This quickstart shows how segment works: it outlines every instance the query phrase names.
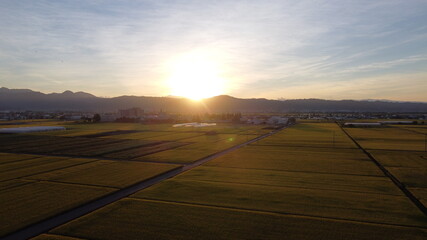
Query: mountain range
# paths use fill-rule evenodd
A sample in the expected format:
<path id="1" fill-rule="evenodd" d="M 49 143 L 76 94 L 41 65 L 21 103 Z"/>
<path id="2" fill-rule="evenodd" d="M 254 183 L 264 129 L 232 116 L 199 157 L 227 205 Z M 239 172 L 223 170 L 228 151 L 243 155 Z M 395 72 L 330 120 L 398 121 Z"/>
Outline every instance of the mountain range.
<path id="1" fill-rule="evenodd" d="M 167 97 L 125 96 L 108 98 L 98 97 L 89 93 L 66 91 L 62 93 L 53 93 L 47 94 L 27 89 L 9 89 L 1 86 L 0 91 L 0 111 L 22 111 L 26 110 L 41 111 L 82 111 L 105 112 L 117 112 L 118 109 L 125 109 L 134 107 L 138 107 L 147 111 L 164 111 L 174 113 L 192 113 L 209 112 L 213 113 L 236 112 L 250 113 L 273 112 L 427 112 L 427 103 L 421 102 L 396 102 L 385 100 L 331 100 L 313 99 L 271 100 L 262 98 L 250 99 L 237 98 L 225 95 L 208 98 L 201 101 L 195 101 L 183 98 Z"/>

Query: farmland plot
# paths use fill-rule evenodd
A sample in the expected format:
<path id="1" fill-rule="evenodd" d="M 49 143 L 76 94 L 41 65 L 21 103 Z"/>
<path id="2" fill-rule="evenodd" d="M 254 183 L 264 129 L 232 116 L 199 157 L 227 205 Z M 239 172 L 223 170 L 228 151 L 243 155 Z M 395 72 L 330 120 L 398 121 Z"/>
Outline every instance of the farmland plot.
<path id="1" fill-rule="evenodd" d="M 174 178 L 180 180 L 187 180 L 230 183 L 252 184 L 257 185 L 314 189 L 334 190 L 355 192 L 372 193 L 377 193 L 401 196 L 401 192 L 387 177 L 348 175 L 344 175 L 325 173 L 316 173 L 298 172 L 271 170 L 240 168 L 201 166 Z"/>
<path id="2" fill-rule="evenodd" d="M 302 123 L 286 129 L 272 136 L 262 140 L 257 144 L 262 145 L 285 146 L 316 147 L 339 148 L 357 148 L 354 144 L 341 130 L 336 124 L 332 123 Z"/>
<path id="3" fill-rule="evenodd" d="M 9 163 L 2 164 L 0 168 L 0 181 L 3 181 L 23 177 L 58 169 L 72 166 L 87 163 L 95 160 L 87 159 L 79 159 L 60 157 L 41 157 L 38 158 Z"/>
<path id="4" fill-rule="evenodd" d="M 197 181 L 173 180 L 168 180 L 160 184 L 139 192 L 131 196 L 137 198 L 189 203 L 213 206 L 219 206 L 251 210 L 257 210 L 287 214 L 297 214 L 340 219 L 348 219 L 362 221 L 427 227 L 427 222 L 424 215 L 413 205 L 411 204 L 405 196 L 397 196 L 378 194 L 309 189 L 258 185 Z"/>
<path id="5" fill-rule="evenodd" d="M 96 145 L 111 143 L 116 143 L 125 140 L 101 139 L 92 140 L 87 138 L 67 137 L 45 136 L 19 135 L 8 140 L 7 143 L 2 146 L 0 146 L 0 150 L 7 151 L 25 152 L 40 153 L 47 153 L 60 149 L 77 146 Z"/>
<path id="6" fill-rule="evenodd" d="M 242 135 L 231 135 L 234 137 L 225 138 L 219 141 L 217 137 L 213 137 L 206 142 L 203 142 L 210 138 L 204 136 L 200 137 L 197 137 L 200 142 L 169 150 L 145 156 L 135 158 L 134 160 L 147 161 L 165 162 L 184 163 L 188 163 L 193 162 L 210 155 L 242 143 L 248 141 L 248 136 Z M 189 142 L 194 139 L 188 139 Z"/>
<path id="7" fill-rule="evenodd" d="M 13 179 L 13 180 L 4 181 L 0 182 L 0 191 L 6 190 L 7 189 L 16 187 L 22 185 L 28 184 L 34 182 L 30 180 Z"/>
<path id="8" fill-rule="evenodd" d="M 158 142 L 160 143 L 146 146 L 144 146 L 130 149 L 111 153 L 109 154 L 104 154 L 103 156 L 105 157 L 119 159 L 131 159 L 163 151 L 187 145 L 190 143 L 180 142 Z"/>
<path id="9" fill-rule="evenodd" d="M 0 153 L 0 164 L 6 163 L 23 160 L 29 159 L 37 157 L 38 156 L 26 154 L 20 154 L 4 153 Z"/>
<path id="10" fill-rule="evenodd" d="M 132 133 L 116 135 L 105 136 L 101 138 L 108 138 L 127 139 L 143 139 L 147 138 L 163 136 L 175 134 L 177 132 L 162 132 L 148 131 L 144 131 L 142 132 Z"/>
<path id="11" fill-rule="evenodd" d="M 400 128 L 412 131 L 417 132 L 421 134 L 427 134 L 427 125 L 403 125 L 405 126 L 399 125 L 394 125 L 394 127 Z"/>
<path id="12" fill-rule="evenodd" d="M 157 136 L 146 138 L 145 138 L 146 140 L 159 141 L 174 141 L 191 139 L 193 137 L 199 136 L 205 133 L 189 133 L 185 132 L 183 133 L 177 133 L 165 135 Z"/>
<path id="13" fill-rule="evenodd" d="M 124 199 L 83 217 L 52 230 L 50 233 L 85 239 L 197 239 L 207 239 L 212 237 L 216 239 L 282 239 L 285 234 L 287 239 L 318 239 L 322 238 L 334 240 L 343 239 L 379 239 L 390 240 L 397 236 L 401 239 L 423 239 L 427 234 L 425 230 L 417 228 L 408 228 L 392 226 L 313 218 L 307 218 L 289 215 L 270 214 L 259 212 L 237 210 L 186 204 L 169 203 L 143 200 Z M 47 238 L 35 238 L 41 240 Z"/>
<path id="14" fill-rule="evenodd" d="M 208 166 L 242 168 L 272 170 L 280 170 L 300 172 L 326 173 L 341 174 L 360 175 L 383 176 L 382 172 L 358 150 L 349 149 L 341 153 L 334 154 L 333 148 L 330 152 L 320 152 L 316 150 L 319 148 L 306 148 L 306 152 L 301 152 L 301 149 L 298 149 L 294 152 L 293 148 L 281 148 L 261 145 L 259 146 L 252 146 L 246 147 L 217 158 L 206 164 Z"/>
<path id="15" fill-rule="evenodd" d="M 373 157 L 383 165 L 387 167 L 396 167 L 419 168 L 427 168 L 427 152 L 422 152 L 400 151 L 389 151 L 373 150 L 369 150 Z"/>
<path id="16" fill-rule="evenodd" d="M 128 162 L 124 162 L 102 160 L 98 161 L 76 166 L 31 176 L 26 179 L 72 183 L 86 185 L 93 185 L 119 188 L 123 188 L 142 181 L 178 167 L 180 165 L 171 165 L 152 163 Z"/>
<path id="17" fill-rule="evenodd" d="M 0 192 L 0 199 L 2 199 L 0 210 L 0 217 L 4 220 L 0 226 L 0 236 L 4 235 L 31 224 L 55 215 L 65 210 L 70 209 L 93 199 L 112 192 L 112 189 L 95 187 L 81 186 L 52 183 L 45 183 L 34 183 L 13 187 Z"/>
<path id="18" fill-rule="evenodd" d="M 427 235 L 427 218 L 419 210 L 342 131 L 335 123 L 307 123 L 294 126 L 259 142 L 224 155 L 206 164 L 138 192 L 128 197 L 52 230 L 49 234 L 87 239 L 121 239 L 166 238 L 201 239 L 211 235 L 218 239 L 242 238 L 246 239 L 280 239 L 284 236 L 297 239 L 418 239 L 424 239 Z M 195 143 L 137 158 L 133 160 L 188 163 L 248 140 L 248 135 L 236 135 L 229 138 L 214 140 L 207 135 L 191 138 Z M 71 178 L 77 175 L 90 175 L 90 171 L 79 167 L 81 170 L 70 173 Z M 53 181 L 66 181 L 60 177 L 69 173 L 58 172 L 50 176 Z M 424 188 L 414 186 L 419 192 L 420 198 L 425 195 Z"/>
<path id="19" fill-rule="evenodd" d="M 80 156 L 95 156 L 112 152 L 117 151 L 144 146 L 147 146 L 155 144 L 159 144 L 162 142 L 149 140 L 136 140 L 118 139 L 96 138 L 72 137 L 37 136 L 21 136 L 18 138 L 13 138 L 16 142 L 10 142 L 4 146 L 0 146 L 0 150 L 8 151 L 21 152 L 46 154 Z"/>
<path id="20" fill-rule="evenodd" d="M 137 147 L 146 146 L 154 144 L 158 144 L 158 142 L 151 141 L 145 140 L 120 140 L 120 142 L 109 142 L 111 143 L 89 145 L 76 148 L 72 147 L 65 149 L 63 149 L 57 152 L 58 154 L 62 154 L 78 156 L 96 156 L 113 152 Z M 105 138 L 100 140 L 106 140 Z"/>
<path id="21" fill-rule="evenodd" d="M 368 149 L 374 149 L 397 150 L 420 151 L 424 151 L 424 143 L 425 139 L 424 135 L 396 128 L 389 128 L 386 127 L 382 128 L 346 128 L 346 130 L 363 148 Z"/>

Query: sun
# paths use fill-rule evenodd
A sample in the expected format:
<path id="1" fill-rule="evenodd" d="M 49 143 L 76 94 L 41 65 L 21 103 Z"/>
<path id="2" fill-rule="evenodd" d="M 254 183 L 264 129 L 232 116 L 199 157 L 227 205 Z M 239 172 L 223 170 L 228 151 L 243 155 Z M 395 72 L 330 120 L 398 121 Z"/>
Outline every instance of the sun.
<path id="1" fill-rule="evenodd" d="M 198 54 L 192 53 L 181 56 L 171 63 L 171 73 L 168 82 L 171 95 L 189 98 L 195 100 L 197 100 L 223 94 L 225 85 L 225 80 L 220 77 L 220 68 L 216 62 L 203 54 Z"/>

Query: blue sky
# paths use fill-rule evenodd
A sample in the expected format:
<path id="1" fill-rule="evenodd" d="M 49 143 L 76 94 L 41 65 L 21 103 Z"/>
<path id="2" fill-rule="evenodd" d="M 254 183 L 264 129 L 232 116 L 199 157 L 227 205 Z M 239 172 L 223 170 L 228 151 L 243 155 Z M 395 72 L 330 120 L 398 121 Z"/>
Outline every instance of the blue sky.
<path id="1" fill-rule="evenodd" d="M 0 5 L 0 86 L 11 88 L 28 88 L 44 92 L 85 91 L 100 96 L 134 95 L 163 96 L 170 94 L 166 81 L 170 76 L 170 63 L 179 56 L 196 52 L 219 65 L 221 78 L 227 80 L 225 94 L 247 98 L 254 97 L 295 99 L 301 98 L 350 99 L 382 99 L 416 101 L 427 101 L 427 0 L 327 1 L 220 1 L 96 1 L 28 1 L 1 0 Z"/>

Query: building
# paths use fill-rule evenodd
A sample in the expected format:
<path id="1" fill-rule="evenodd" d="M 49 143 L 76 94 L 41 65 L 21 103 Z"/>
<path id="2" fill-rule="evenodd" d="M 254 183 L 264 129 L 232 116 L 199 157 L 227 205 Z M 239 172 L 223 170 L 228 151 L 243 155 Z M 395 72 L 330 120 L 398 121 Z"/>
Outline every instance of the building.
<path id="1" fill-rule="evenodd" d="M 415 124 L 418 122 L 414 121 L 381 121 L 378 123 L 385 124 Z"/>
<path id="2" fill-rule="evenodd" d="M 355 122 L 348 122 L 343 124 L 345 125 L 343 126 L 348 127 L 379 127 L 383 125 L 380 123 L 371 123 Z"/>
<path id="3" fill-rule="evenodd" d="M 272 125 L 286 125 L 288 123 L 288 119 L 287 117 L 274 116 L 270 117 L 267 121 L 267 124 Z"/>
<path id="4" fill-rule="evenodd" d="M 111 122 L 116 121 L 117 117 L 118 119 L 117 113 L 103 113 L 99 116 L 101 117 L 101 122 Z"/>
<path id="5" fill-rule="evenodd" d="M 136 107 L 134 108 L 127 109 L 121 110 L 119 110 L 119 113 L 120 117 L 125 118 L 139 118 L 143 116 L 144 112 L 142 109 Z"/>

